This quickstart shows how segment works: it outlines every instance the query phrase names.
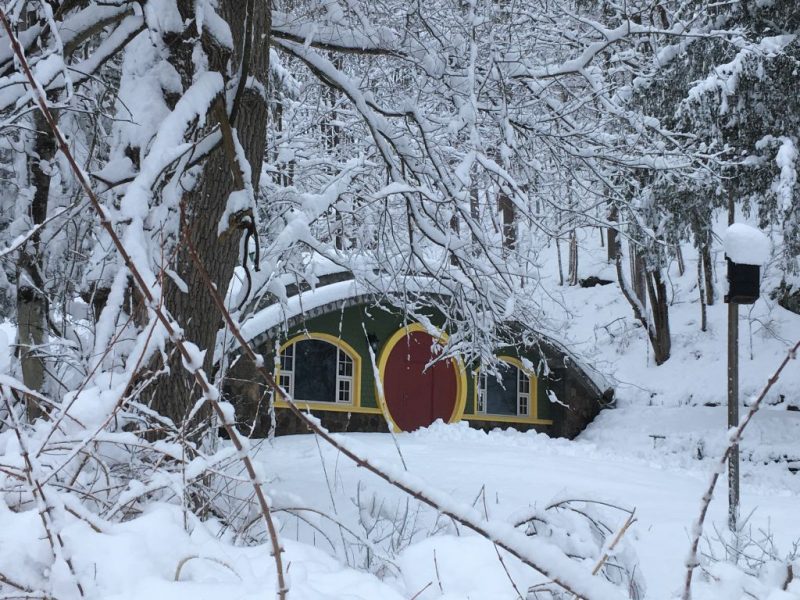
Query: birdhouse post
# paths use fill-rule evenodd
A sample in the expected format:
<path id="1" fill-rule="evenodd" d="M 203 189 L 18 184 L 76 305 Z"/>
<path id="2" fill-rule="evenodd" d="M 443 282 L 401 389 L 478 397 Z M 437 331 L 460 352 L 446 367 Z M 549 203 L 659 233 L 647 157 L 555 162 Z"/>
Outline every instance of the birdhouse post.
<path id="1" fill-rule="evenodd" d="M 770 242 L 762 232 L 750 226 L 739 223 L 732 223 L 724 235 L 724 243 L 727 265 L 728 293 L 723 297 L 728 306 L 728 430 L 739 425 L 738 334 L 738 304 L 754 304 L 760 294 L 760 267 L 768 260 L 770 253 Z M 728 460 L 728 476 L 729 504 L 728 523 L 731 531 L 736 532 L 739 508 L 739 451 L 738 444 L 733 447 Z"/>

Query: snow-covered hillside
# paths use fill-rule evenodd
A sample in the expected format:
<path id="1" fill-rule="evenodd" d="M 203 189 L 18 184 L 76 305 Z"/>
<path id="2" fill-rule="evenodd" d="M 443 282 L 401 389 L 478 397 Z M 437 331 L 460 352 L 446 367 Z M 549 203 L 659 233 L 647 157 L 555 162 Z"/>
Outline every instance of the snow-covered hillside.
<path id="1" fill-rule="evenodd" d="M 552 439 L 543 434 L 497 431 L 487 434 L 460 424 L 441 424 L 409 434 L 348 434 L 347 443 L 380 464 L 406 470 L 424 485 L 471 505 L 488 520 L 512 523 L 517 515 L 569 499 L 584 507 L 603 507 L 599 514 L 614 531 L 623 526 L 628 513 L 593 501 L 635 511 L 636 520 L 609 561 L 619 559 L 634 572 L 649 600 L 670 599 L 680 594 L 691 532 L 709 476 L 726 445 L 726 305 L 709 306 L 708 332 L 699 330 L 692 248 L 683 249 L 689 266 L 683 278 L 671 268 L 673 356 L 665 365 L 655 366 L 648 354 L 648 342 L 616 284 L 586 288 L 557 285 L 556 260 L 544 261 L 543 280 L 552 292 L 551 328 L 587 367 L 616 387 L 616 408 L 605 410 L 576 441 Z M 312 435 L 256 442 L 256 454 L 268 485 L 280 530 L 292 600 L 401 598 L 463 600 L 514 599 L 547 579 L 468 530 L 361 469 Z M 155 502 L 142 514 L 122 524 L 75 512 L 77 504 L 57 509 L 76 574 L 89 598 L 262 598 L 276 586 L 269 546 L 251 544 L 264 536 L 255 513 L 239 515 L 240 522 L 254 521 L 237 534 L 210 515 L 203 521 L 171 504 Z M 742 444 L 742 567 L 760 575 L 760 580 L 708 560 L 725 558 L 727 499 L 723 480 L 712 503 L 701 548 L 703 573 L 694 598 L 800 598 L 798 581 L 779 592 L 780 568 L 766 561 L 790 556 L 800 535 L 800 474 L 800 411 L 800 369 L 792 362 L 768 397 L 768 405 L 753 419 Z M 743 405 L 747 406 L 786 351 L 789 341 L 800 337 L 800 317 L 783 310 L 766 293 L 753 307 L 742 310 L 741 384 Z M 35 589 L 50 548 L 37 532 L 35 512 L 16 513 L 0 509 L 0 571 L 22 594 Z M 615 275 L 595 237 L 582 241 L 581 275 L 612 279 Z M 224 483 L 216 507 L 249 497 L 247 484 Z M 52 577 L 58 597 L 75 597 L 73 577 L 67 572 Z M 16 441 L 10 430 L 0 435 L 3 456 L 15 456 Z M 769 266 L 763 275 L 765 292 L 776 283 Z M 721 253 L 717 252 L 718 283 L 723 287 Z M 0 332 L 11 341 L 15 330 L 6 323 Z M 715 584 L 704 578 L 709 571 L 722 578 Z M 235 462 L 228 473 L 239 473 Z"/>
<path id="2" fill-rule="evenodd" d="M 0 600 L 800 600 L 800 365 L 793 354 L 800 348 L 800 0 L 539 0 L 0 0 Z M 740 425 L 728 427 L 727 335 L 738 324 Z M 725 251 L 740 267 L 748 303 L 759 264 L 761 298 L 728 313 Z M 725 459 L 741 452 L 741 511 L 729 511 Z M 573 433 L 600 409 L 605 408 L 574 441 L 514 430 L 510 424 Z M 434 418 L 485 423 L 510 425 L 487 432 Z M 261 439 L 262 432 L 314 433 Z"/>
<path id="3" fill-rule="evenodd" d="M 727 225 L 720 223 L 716 227 L 717 241 L 712 247 L 717 303 L 707 307 L 708 323 L 706 332 L 702 331 L 697 275 L 698 252 L 688 244 L 681 247 L 686 267 L 684 275 L 679 275 L 677 263 L 674 259 L 667 270 L 672 356 L 664 365 L 655 366 L 646 333 L 633 317 L 630 306 L 620 292 L 614 267 L 607 260 L 596 230 L 583 231 L 580 247 L 580 278 L 597 277 L 612 283 L 588 288 L 558 285 L 556 250 L 549 248 L 542 261 L 542 272 L 548 300 L 545 306 L 550 326 L 565 346 L 571 348 L 586 365 L 614 386 L 619 406 L 718 406 L 727 403 L 727 306 L 722 299 L 727 290 L 726 271 L 722 238 Z M 783 309 L 772 295 L 784 275 L 774 255 L 761 271 L 761 297 L 754 305 L 741 305 L 739 309 L 740 367 L 740 398 L 745 407 L 763 387 L 792 344 L 800 338 L 800 316 Z M 770 393 L 767 403 L 779 409 L 800 409 L 800 369 L 794 363 L 783 374 Z"/>

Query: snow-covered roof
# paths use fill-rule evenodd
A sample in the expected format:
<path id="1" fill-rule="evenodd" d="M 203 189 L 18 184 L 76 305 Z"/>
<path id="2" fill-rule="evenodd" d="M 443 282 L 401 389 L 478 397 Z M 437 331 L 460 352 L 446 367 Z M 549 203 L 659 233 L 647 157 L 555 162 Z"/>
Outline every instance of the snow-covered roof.
<path id="1" fill-rule="evenodd" d="M 376 288 L 352 279 L 317 286 L 309 290 L 303 290 L 282 302 L 278 301 L 258 311 L 241 326 L 241 330 L 246 340 L 257 346 L 269 341 L 281 328 L 294 326 L 297 318 L 312 318 L 317 315 L 347 306 L 377 301 L 384 297 Z M 583 360 L 568 348 L 564 341 L 548 336 L 541 336 L 542 346 L 538 346 L 542 350 L 549 350 L 546 355 L 563 357 L 565 367 L 570 367 L 585 374 L 585 382 L 595 387 L 599 394 L 612 387 L 604 375 Z M 430 278 L 411 277 L 404 280 L 405 290 L 426 293 L 446 293 L 442 290 L 435 291 L 431 289 L 433 282 Z"/>
<path id="2" fill-rule="evenodd" d="M 740 264 L 761 266 L 769 260 L 771 247 L 770 242 L 766 235 L 759 230 L 743 223 L 734 223 L 728 227 L 723 238 L 725 253 L 732 262 Z"/>
<path id="3" fill-rule="evenodd" d="M 243 324 L 241 330 L 246 340 L 251 341 L 281 325 L 298 316 L 339 301 L 369 295 L 369 291 L 362 285 L 350 279 L 317 287 L 313 289 L 301 292 L 288 298 L 285 303 L 277 302 L 257 312 Z"/>
<path id="4" fill-rule="evenodd" d="M 275 300 L 275 302 L 255 312 L 241 327 L 245 339 L 258 345 L 271 336 L 275 330 L 285 326 L 293 326 L 292 321 L 299 317 L 310 318 L 324 312 L 341 308 L 344 306 L 376 301 L 388 294 L 401 294 L 406 293 L 447 295 L 448 291 L 431 278 L 422 276 L 411 276 L 389 280 L 377 276 L 373 283 L 357 281 L 350 275 L 348 279 L 317 285 L 311 289 L 302 289 L 282 301 Z"/>

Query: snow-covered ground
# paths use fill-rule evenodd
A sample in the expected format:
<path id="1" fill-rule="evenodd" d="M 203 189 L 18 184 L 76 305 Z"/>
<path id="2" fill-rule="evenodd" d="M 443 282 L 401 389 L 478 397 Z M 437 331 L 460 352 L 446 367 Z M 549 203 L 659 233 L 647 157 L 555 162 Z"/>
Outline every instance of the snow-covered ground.
<path id="1" fill-rule="evenodd" d="M 723 439 L 723 409 L 652 408 L 645 410 L 622 409 L 605 412 L 576 442 L 509 430 L 484 433 L 460 424 L 435 424 L 428 429 L 396 435 L 367 433 L 343 435 L 347 443 L 380 463 L 407 469 L 429 486 L 473 505 L 489 519 L 509 522 L 532 506 L 542 509 L 556 499 L 599 500 L 636 510 L 637 520 L 623 539 L 645 583 L 649 600 L 673 599 L 680 591 L 691 530 L 713 462 L 709 457 L 698 459 L 692 439 L 710 440 L 710 449 Z M 278 520 L 292 600 L 513 600 L 543 578 L 505 553 L 502 563 L 492 544 L 397 491 L 309 434 L 259 442 L 256 453 L 268 480 Z M 274 569 L 268 545 L 242 545 L 212 519 L 202 522 L 173 505 L 152 504 L 142 516 L 125 523 L 96 522 L 102 533 L 74 518 L 61 531 L 88 597 L 110 599 L 168 599 L 268 598 L 275 589 Z M 792 475 L 785 465 L 746 465 L 742 489 L 743 511 L 754 539 L 770 539 L 783 552 L 789 553 L 792 541 L 800 538 L 800 475 Z M 44 539 L 31 539 L 31 532 L 38 531 L 36 511 L 12 513 L 0 502 L 0 570 L 20 583 L 34 585 L 50 551 Z M 800 413 L 782 411 L 786 419 L 780 425 L 772 411 L 757 417 L 744 449 L 761 444 L 761 437 L 778 428 L 787 438 L 800 432 Z M 724 482 L 712 504 L 705 531 L 717 555 L 725 554 L 712 539 L 725 530 L 726 498 Z M 695 599 L 708 600 L 748 598 L 735 590 L 723 595 L 720 588 L 707 589 L 700 583 Z M 77 597 L 70 577 L 63 573 L 54 575 L 54 592 L 65 598 Z M 800 598 L 800 587 L 796 581 L 785 594 L 769 596 L 769 600 Z M 611 511 L 614 528 L 622 526 L 626 515 Z M 699 418 L 686 422 L 689 409 Z"/>
<path id="2" fill-rule="evenodd" d="M 543 507 L 559 498 L 598 499 L 635 509 L 638 520 L 627 536 L 638 557 L 651 599 L 673 598 L 681 586 L 691 527 L 712 468 L 712 460 L 698 460 L 689 437 L 677 409 L 652 409 L 648 411 L 610 410 L 577 441 L 556 440 L 540 434 L 509 431 L 486 434 L 461 425 L 436 424 L 429 429 L 397 436 L 397 445 L 409 470 L 434 487 L 471 502 L 494 519 L 507 520 L 529 506 Z M 518 597 L 490 543 L 483 541 L 412 501 L 410 508 L 401 494 L 309 436 L 281 437 L 262 447 L 263 464 L 282 494 L 294 494 L 292 499 L 281 497 L 278 503 L 315 509 L 336 517 L 366 537 L 375 520 L 363 515 L 378 504 L 387 520 L 402 521 L 407 510 L 414 516 L 405 518 L 414 535 L 392 541 L 401 545 L 397 562 L 401 572 L 387 583 L 408 599 L 432 582 L 418 598 L 481 599 Z M 776 544 L 788 553 L 792 541 L 800 537 L 800 478 L 782 465 L 759 465 L 758 469 L 746 467 L 742 490 L 742 511 L 753 530 L 771 530 Z M 336 540 L 328 545 L 316 529 L 293 517 L 283 518 L 283 535 L 290 539 L 315 542 L 331 551 L 340 551 L 340 534 L 327 520 L 309 512 L 305 517 Z M 351 434 L 346 437 L 383 462 L 401 465 L 400 456 L 391 437 L 385 434 Z M 703 417 L 690 423 L 696 437 L 722 442 L 725 416 L 721 409 L 702 409 Z M 727 493 L 723 482 L 711 507 L 707 529 L 713 539 L 715 528 L 726 531 Z M 506 557 L 519 590 L 541 580 L 526 567 Z M 776 423 L 770 413 L 755 422 L 753 444 Z M 784 432 L 800 433 L 800 413 L 781 413 L 790 417 Z M 649 438 L 650 432 L 666 436 L 665 440 Z"/>

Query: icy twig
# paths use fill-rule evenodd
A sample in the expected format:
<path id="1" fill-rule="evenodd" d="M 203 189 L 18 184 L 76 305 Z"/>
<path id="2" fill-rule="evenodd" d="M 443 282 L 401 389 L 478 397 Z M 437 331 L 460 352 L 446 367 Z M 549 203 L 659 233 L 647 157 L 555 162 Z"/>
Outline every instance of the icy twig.
<path id="1" fill-rule="evenodd" d="M 432 580 L 431 582 L 429 582 L 422 588 L 409 599 L 410 600 L 416 600 L 433 584 Z"/>
<path id="2" fill-rule="evenodd" d="M 369 342 L 366 326 L 362 323 L 362 328 L 364 332 L 374 377 L 376 383 L 377 393 L 380 398 L 384 398 L 384 392 L 383 383 L 376 360 L 375 352 Z M 391 436 L 396 450 L 405 470 L 408 471 L 408 468 L 394 431 L 394 426 L 388 414 L 385 400 L 379 403 L 383 417 L 387 425 L 388 430 Z"/>
<path id="3" fill-rule="evenodd" d="M 309 512 L 329 521 L 334 524 L 341 530 L 347 533 L 370 551 L 375 556 L 393 567 L 399 571 L 397 564 L 366 537 L 361 536 L 339 519 L 333 517 L 323 511 L 308 507 L 282 507 L 274 509 L 274 512 L 284 511 L 298 518 L 302 518 L 296 513 L 303 512 Z M 321 535 L 325 535 L 323 531 L 308 520 L 304 520 L 309 526 L 316 529 Z M 329 542 L 334 550 L 335 547 L 328 537 Z"/>
<path id="4" fill-rule="evenodd" d="M 795 359 L 800 348 L 800 339 L 789 350 L 756 399 L 751 406 L 748 412 L 735 429 L 729 434 L 729 442 L 723 454 L 715 467 L 708 487 L 701 501 L 700 513 L 693 526 L 692 533 L 692 541 L 689 555 L 686 564 L 686 572 L 682 600 L 692 600 L 691 588 L 693 572 L 698 565 L 698 552 L 699 542 L 702 535 L 703 526 L 717 482 L 733 449 L 740 443 L 744 430 L 760 407 L 768 392 L 777 381 L 789 361 Z"/>
<path id="5" fill-rule="evenodd" d="M 444 494 L 422 485 L 412 476 L 387 466 L 379 466 L 352 450 L 339 439 L 328 432 L 317 420 L 303 412 L 285 390 L 278 385 L 273 376 L 265 367 L 263 357 L 255 351 L 244 337 L 238 324 L 225 305 L 224 299 L 214 284 L 195 249 L 189 243 L 187 247 L 191 259 L 228 328 L 241 347 L 242 351 L 252 362 L 266 383 L 306 427 L 360 467 L 364 468 L 396 488 L 489 540 L 530 567 L 541 573 L 568 592 L 589 600 L 604 598 L 620 599 L 619 590 L 604 580 L 591 577 L 575 565 L 554 546 L 548 544 L 535 559 L 532 554 L 527 536 L 518 533 L 504 523 L 497 523 L 480 518 L 475 511 L 457 504 Z"/>
<path id="6" fill-rule="evenodd" d="M 609 558 L 615 548 L 629 528 L 636 520 L 634 517 L 634 513 L 631 513 L 626 521 L 617 533 L 612 541 L 595 566 L 592 571 L 593 575 L 597 574 Z"/>
<path id="7" fill-rule="evenodd" d="M 32 590 L 23 584 L 16 581 L 1 572 L 0 573 L 0 583 L 7 585 L 16 589 L 23 592 L 30 593 L 34 593 Z"/>
<path id="8" fill-rule="evenodd" d="M 497 544 L 492 544 L 499 562 L 504 571 L 506 576 L 514 590 L 519 600 L 525 600 L 525 599 L 514 580 L 498 547 Z M 481 487 L 481 493 L 485 518 L 488 519 L 488 509 L 486 501 L 485 484 Z"/>
<path id="9" fill-rule="evenodd" d="M 42 222 L 28 229 L 25 233 L 18 236 L 5 248 L 0 249 L 0 259 L 18 250 L 39 233 L 53 221 L 67 213 L 74 208 L 74 204 L 58 211 L 54 214 L 50 216 Z"/>
<path id="10" fill-rule="evenodd" d="M 30 491 L 38 506 L 38 512 L 47 538 L 52 551 L 54 561 L 62 560 L 67 566 L 81 597 L 85 597 L 84 589 L 78 578 L 60 532 L 56 529 L 52 513 L 54 508 L 49 502 L 43 486 L 37 477 L 34 462 L 28 450 L 26 439 L 21 430 L 22 426 L 9 400 L 7 394 L 3 392 L 2 396 L 11 421 L 25 466 L 24 468 L 25 478 Z"/>
<path id="11" fill-rule="evenodd" d="M 61 465 L 53 469 L 44 481 L 46 483 L 55 476 L 63 469 L 81 452 L 96 439 L 96 438 L 111 422 L 118 413 L 125 403 L 126 398 L 133 386 L 142 366 L 150 341 L 158 321 L 154 320 L 149 328 L 146 340 L 141 352 L 138 357 L 124 389 L 116 403 L 103 422 L 95 429 L 94 433 L 86 437 L 83 442 L 79 444 L 69 452 L 66 458 L 62 460 Z M 68 415 L 69 406 L 62 411 L 62 414 L 56 422 L 50 432 L 42 443 L 39 451 L 36 456 L 40 456 L 58 424 L 63 417 Z"/>
<path id="12" fill-rule="evenodd" d="M 220 559 L 211 556 L 191 555 L 184 557 L 178 564 L 174 576 L 174 581 L 180 581 L 180 576 L 183 568 L 190 560 L 206 560 L 220 565 L 226 568 L 234 574 L 241 580 L 241 575 L 228 563 Z"/>
<path id="13" fill-rule="evenodd" d="M 183 339 L 181 329 L 158 302 L 132 255 L 126 248 L 112 225 L 107 213 L 95 193 L 85 173 L 77 163 L 50 111 L 44 90 L 34 77 L 23 51 L 4 10 L 0 7 L 0 19 L 25 76 L 32 87 L 31 94 L 35 99 L 72 171 L 100 219 L 100 223 L 116 248 L 148 306 L 155 314 L 182 357 L 184 365 L 194 378 L 202 392 L 203 400 L 211 406 L 219 418 L 234 445 L 252 483 L 272 544 L 272 552 L 276 567 L 279 599 L 286 600 L 287 588 L 281 556 L 283 552 L 262 483 L 248 450 L 235 428 L 231 412 L 224 409 L 219 401 L 220 393 L 209 381 L 201 365 L 195 365 L 195 353 L 191 344 Z"/>

